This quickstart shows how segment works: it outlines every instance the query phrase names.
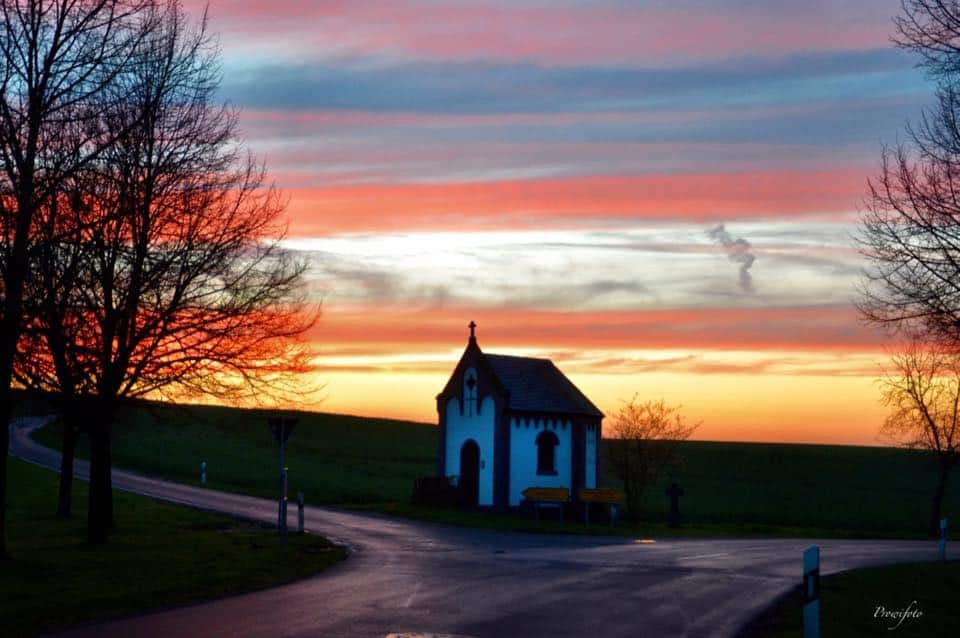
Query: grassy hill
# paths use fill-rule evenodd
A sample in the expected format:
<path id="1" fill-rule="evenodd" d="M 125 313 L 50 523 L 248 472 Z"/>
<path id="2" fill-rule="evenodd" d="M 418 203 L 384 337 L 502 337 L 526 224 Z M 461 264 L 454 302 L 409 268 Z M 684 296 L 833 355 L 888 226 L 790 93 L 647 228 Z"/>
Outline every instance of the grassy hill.
<path id="1" fill-rule="evenodd" d="M 113 454 L 117 466 L 198 485 L 201 461 L 208 463 L 208 486 L 266 496 L 276 495 L 279 450 L 265 421 L 269 412 L 212 406 L 175 406 L 167 404 L 144 403 L 124 408 L 116 421 Z M 436 472 L 437 428 L 425 424 L 318 413 L 295 413 L 300 420 L 288 442 L 286 462 L 289 469 L 289 494 L 303 491 L 308 503 L 357 504 L 408 500 L 414 478 Z M 59 447 L 60 427 L 54 426 L 37 433 L 36 439 L 52 447 Z M 81 440 L 79 454 L 87 455 Z"/>
<path id="2" fill-rule="evenodd" d="M 683 463 L 647 492 L 642 519 L 650 521 L 664 521 L 669 504 L 663 490 L 674 479 L 686 490 L 680 506 L 686 520 L 701 524 L 748 525 L 759 533 L 769 526 L 847 530 L 854 534 L 922 534 L 925 529 L 935 470 L 929 454 L 901 449 L 841 446 L 688 442 L 682 448 Z M 436 428 L 426 424 L 318 413 L 298 413 L 300 421 L 288 444 L 287 464 L 290 469 L 290 495 L 303 490 L 309 503 L 372 506 L 393 511 L 384 504 L 408 502 L 414 478 L 435 474 L 438 441 Z M 115 430 L 114 460 L 118 466 L 196 484 L 201 461 L 208 462 L 209 486 L 273 497 L 277 482 L 277 447 L 265 423 L 267 412 L 220 407 L 141 404 L 123 409 Z M 39 441 L 57 447 L 60 435 L 55 425 L 37 433 Z M 960 489 L 949 492 L 946 515 L 960 513 Z M 613 477 L 604 476 L 604 484 L 615 485 Z"/>

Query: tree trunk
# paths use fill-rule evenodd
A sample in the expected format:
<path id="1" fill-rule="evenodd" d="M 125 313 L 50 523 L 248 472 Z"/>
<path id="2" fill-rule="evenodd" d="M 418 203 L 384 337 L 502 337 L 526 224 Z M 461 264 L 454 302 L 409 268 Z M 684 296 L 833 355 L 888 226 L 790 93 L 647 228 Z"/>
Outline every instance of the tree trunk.
<path id="1" fill-rule="evenodd" d="M 57 516 L 67 518 L 71 517 L 72 503 L 72 491 L 76 440 L 78 432 L 74 424 L 74 417 L 67 414 L 64 418 L 62 448 L 57 512 Z"/>
<path id="2" fill-rule="evenodd" d="M 8 387 L 0 387 L 0 562 L 6 557 L 6 493 L 9 438 L 9 423 L 11 412 L 10 392 Z"/>
<path id="3" fill-rule="evenodd" d="M 106 407 L 103 403 L 99 403 L 99 410 L 94 411 L 89 427 L 90 453 L 90 469 L 88 523 L 88 541 L 92 544 L 106 544 L 113 522 L 111 447 L 113 410 Z"/>
<path id="4" fill-rule="evenodd" d="M 932 537 L 939 537 L 940 533 L 940 522 L 942 515 L 942 504 L 945 496 L 951 465 L 946 463 L 941 462 L 939 465 L 939 472 L 937 484 L 933 500 L 932 507 L 930 525 L 928 534 Z"/>
<path id="5" fill-rule="evenodd" d="M 2 433 L 0 437 L 0 559 L 6 557 L 6 537 L 7 475 L 9 444 L 9 424 L 13 409 L 13 398 L 11 388 L 13 363 L 20 327 L 22 280 L 23 265 L 25 258 L 18 261 L 19 253 L 14 249 L 14 255 L 8 260 L 7 267 L 9 271 L 0 283 L 5 289 L 6 297 L 3 304 L 3 316 L 0 320 L 0 429 Z"/>
<path id="6" fill-rule="evenodd" d="M 6 514 L 7 498 L 8 458 L 10 438 L 9 433 L 9 425 L 13 410 L 13 398 L 11 387 L 14 354 L 19 332 L 19 315 L 21 311 L 19 300 L 10 298 L 15 294 L 19 296 L 23 286 L 8 286 L 5 292 L 7 296 L 3 305 L 3 317 L 0 321 L 0 431 L 0 503 L 0 559 L 5 558 L 7 549 L 6 538 Z M 7 283 L 8 277 L 0 282 L 0 287 Z M 12 291 L 8 288 L 18 288 Z M 16 319 L 12 319 L 15 313 Z"/>

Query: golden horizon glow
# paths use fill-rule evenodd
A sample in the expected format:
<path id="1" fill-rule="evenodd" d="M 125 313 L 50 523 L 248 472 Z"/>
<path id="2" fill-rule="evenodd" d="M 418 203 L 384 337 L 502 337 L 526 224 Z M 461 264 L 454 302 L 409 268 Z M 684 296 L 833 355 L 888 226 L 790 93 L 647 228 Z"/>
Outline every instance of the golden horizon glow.
<path id="1" fill-rule="evenodd" d="M 642 400 L 662 398 L 672 404 L 680 404 L 687 420 L 703 422 L 692 440 L 861 445 L 891 445 L 877 434 L 885 414 L 873 376 L 865 375 L 863 366 L 883 359 L 882 353 L 864 353 L 835 361 L 833 374 L 826 372 L 821 355 L 810 354 L 809 366 L 814 374 L 793 373 L 787 368 L 781 373 L 723 373 L 650 371 L 614 374 L 580 370 L 582 363 L 556 362 L 570 379 L 610 418 L 621 403 L 636 394 Z M 443 388 L 461 353 L 449 352 L 397 354 L 382 358 L 363 355 L 354 359 L 356 366 L 344 365 L 349 357 L 332 357 L 337 365 L 314 374 L 325 386 L 322 393 L 302 406 L 320 411 L 407 420 L 435 424 L 437 420 L 435 396 Z M 802 368 L 798 353 L 736 352 L 716 354 L 744 364 L 762 359 L 792 359 L 797 370 Z M 645 352 L 650 356 L 673 361 L 680 352 Z M 545 354 L 531 349 L 523 351 L 499 349 L 495 352 L 528 355 Z M 394 369 L 363 369 L 370 362 L 385 363 Z"/>

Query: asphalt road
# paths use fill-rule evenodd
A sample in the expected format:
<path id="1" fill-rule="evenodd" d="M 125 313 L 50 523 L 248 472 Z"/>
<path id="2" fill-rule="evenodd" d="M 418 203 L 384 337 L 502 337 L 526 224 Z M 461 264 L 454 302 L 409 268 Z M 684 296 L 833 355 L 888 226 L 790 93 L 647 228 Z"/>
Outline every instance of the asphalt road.
<path id="1" fill-rule="evenodd" d="M 500 532 L 427 524 L 376 515 L 306 507 L 307 530 L 348 544 L 353 549 L 348 560 L 316 577 L 264 591 L 85 628 L 64 634 L 71 636 L 385 636 L 392 633 L 417 632 L 480 636 L 631 636 L 732 636 L 756 613 L 800 581 L 802 549 L 813 543 L 821 545 L 822 574 L 872 565 L 936 558 L 936 543 L 921 541 L 825 540 L 657 539 L 655 543 L 640 543 L 628 539 Z M 178 503 L 271 522 L 276 520 L 276 504 L 272 501 L 176 484 L 114 469 L 115 488 Z M 12 427 L 11 454 L 56 470 L 60 453 L 35 444 L 27 434 L 37 423 L 21 422 Z M 892 591 L 887 606 L 911 602 Z M 77 476 L 86 477 L 87 463 L 78 460 Z"/>

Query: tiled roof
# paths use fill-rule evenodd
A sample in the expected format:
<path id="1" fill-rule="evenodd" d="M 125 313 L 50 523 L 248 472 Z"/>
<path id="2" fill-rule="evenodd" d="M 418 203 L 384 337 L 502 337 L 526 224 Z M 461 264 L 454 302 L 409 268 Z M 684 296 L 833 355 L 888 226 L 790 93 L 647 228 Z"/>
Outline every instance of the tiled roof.
<path id="1" fill-rule="evenodd" d="M 602 417 L 603 415 L 590 401 L 550 360 L 502 355 L 483 354 L 501 383 L 510 394 L 509 407 L 516 410 L 544 412 L 557 412 Z"/>

